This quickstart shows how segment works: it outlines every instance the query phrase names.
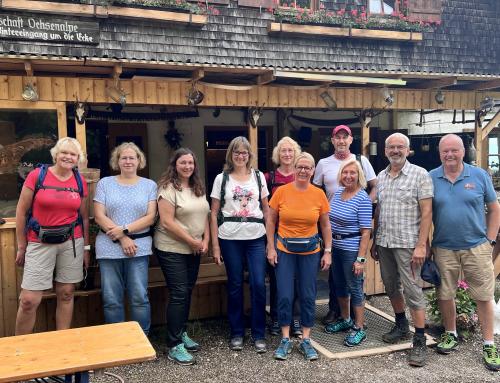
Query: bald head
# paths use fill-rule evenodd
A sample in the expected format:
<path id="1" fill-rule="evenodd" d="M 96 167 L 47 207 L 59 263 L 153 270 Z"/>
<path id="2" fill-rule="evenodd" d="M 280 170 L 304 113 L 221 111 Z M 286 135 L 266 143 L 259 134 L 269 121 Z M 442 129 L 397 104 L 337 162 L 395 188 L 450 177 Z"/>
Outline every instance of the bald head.
<path id="1" fill-rule="evenodd" d="M 454 172 L 461 171 L 463 164 L 463 159 L 465 154 L 465 150 L 464 145 L 462 139 L 458 135 L 454 134 L 447 134 L 440 139 L 439 146 L 439 152 L 441 161 L 445 171 L 450 171 Z"/>

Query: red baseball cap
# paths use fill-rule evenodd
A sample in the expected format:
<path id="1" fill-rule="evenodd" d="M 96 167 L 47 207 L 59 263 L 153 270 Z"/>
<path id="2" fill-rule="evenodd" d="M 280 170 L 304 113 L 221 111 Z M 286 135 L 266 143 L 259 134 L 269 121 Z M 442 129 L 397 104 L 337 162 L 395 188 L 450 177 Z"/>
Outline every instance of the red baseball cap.
<path id="1" fill-rule="evenodd" d="M 349 127 L 345 125 L 337 125 L 332 131 L 332 137 L 334 136 L 340 131 L 344 130 L 350 136 L 352 136 L 352 133 Z"/>

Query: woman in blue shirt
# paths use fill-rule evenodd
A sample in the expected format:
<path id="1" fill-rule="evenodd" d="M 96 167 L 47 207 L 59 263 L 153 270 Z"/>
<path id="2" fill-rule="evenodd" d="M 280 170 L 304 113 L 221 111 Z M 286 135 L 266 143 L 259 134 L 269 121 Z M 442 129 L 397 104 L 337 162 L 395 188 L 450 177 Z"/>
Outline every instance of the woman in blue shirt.
<path id="1" fill-rule="evenodd" d="M 146 162 L 144 154 L 134 143 L 128 142 L 117 146 L 111 154 L 110 165 L 113 170 L 119 170 L 121 174 L 103 178 L 98 182 L 94 199 L 95 222 L 102 228 L 96 239 L 96 257 L 99 262 L 104 313 L 106 324 L 125 321 L 124 299 L 125 291 L 127 291 L 130 319 L 138 322 L 146 335 L 150 327 L 150 307 L 148 297 L 148 272 L 149 256 L 152 252 L 152 239 L 149 228 L 154 222 L 157 208 L 156 199 L 156 182 L 137 175 L 137 170 L 145 168 Z"/>
<path id="2" fill-rule="evenodd" d="M 341 319 L 325 327 L 326 333 L 334 333 L 350 330 L 344 340 L 344 344 L 349 347 L 358 345 L 367 337 L 363 328 L 364 324 L 364 306 L 363 277 L 364 267 L 366 260 L 365 255 L 367 251 L 370 237 L 372 212 L 372 206 L 371 201 L 364 189 L 367 184 L 362 168 L 357 159 L 351 159 L 343 162 L 339 170 L 338 179 L 340 187 L 330 202 L 330 221 L 332 229 L 333 245 L 333 253 L 332 268 L 338 302 L 341 312 Z M 356 319 L 354 324 L 350 316 L 350 299 L 352 303 Z"/>

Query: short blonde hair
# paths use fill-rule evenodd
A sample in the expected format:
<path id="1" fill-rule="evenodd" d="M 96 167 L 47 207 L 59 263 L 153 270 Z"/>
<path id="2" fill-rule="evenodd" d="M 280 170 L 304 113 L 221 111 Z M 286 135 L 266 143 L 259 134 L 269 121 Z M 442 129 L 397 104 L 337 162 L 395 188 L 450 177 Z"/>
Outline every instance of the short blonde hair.
<path id="1" fill-rule="evenodd" d="M 315 166 L 315 161 L 312 155 L 306 152 L 302 152 L 295 158 L 294 163 L 294 165 L 295 167 L 298 162 L 298 161 L 302 159 L 306 159 L 310 161 L 312 163 L 313 169 Z"/>
<path id="2" fill-rule="evenodd" d="M 78 165 L 82 165 L 86 162 L 86 158 L 79 141 L 74 138 L 70 137 L 65 137 L 58 140 L 54 147 L 50 148 L 50 152 L 54 164 L 56 162 L 56 158 L 63 148 L 68 146 L 72 146 L 75 148 L 78 155 Z"/>
<path id="3" fill-rule="evenodd" d="M 146 159 L 144 154 L 136 144 L 132 142 L 125 142 L 114 148 L 111 154 L 109 163 L 111 168 L 116 171 L 119 170 L 118 160 L 122 152 L 127 149 L 131 149 L 135 151 L 139 160 L 138 169 L 143 169 L 146 165 Z"/>
<path id="4" fill-rule="evenodd" d="M 279 140 L 277 144 L 274 148 L 272 154 L 272 162 L 277 165 L 279 166 L 280 164 L 280 153 L 281 147 L 285 144 L 290 144 L 292 147 L 294 151 L 294 160 L 301 152 L 301 148 L 297 142 L 291 138 L 287 136 L 285 136 Z"/>
<path id="5" fill-rule="evenodd" d="M 362 167 L 359 161 L 355 159 L 349 159 L 343 162 L 342 162 L 337 176 L 338 184 L 342 186 L 346 186 L 342 183 L 341 179 L 342 173 L 345 167 L 346 167 L 353 164 L 355 165 L 358 173 L 358 184 L 362 189 L 366 189 L 367 185 L 367 181 Z"/>
<path id="6" fill-rule="evenodd" d="M 227 150 L 225 160 L 224 171 L 231 173 L 234 169 L 234 163 L 232 159 L 232 155 L 235 149 L 241 146 L 243 149 L 247 150 L 249 154 L 248 157 L 248 161 L 246 165 L 248 171 L 250 170 L 253 162 L 254 155 L 251 150 L 251 147 L 249 142 L 246 138 L 242 136 L 238 136 L 233 139 L 230 143 Z"/>

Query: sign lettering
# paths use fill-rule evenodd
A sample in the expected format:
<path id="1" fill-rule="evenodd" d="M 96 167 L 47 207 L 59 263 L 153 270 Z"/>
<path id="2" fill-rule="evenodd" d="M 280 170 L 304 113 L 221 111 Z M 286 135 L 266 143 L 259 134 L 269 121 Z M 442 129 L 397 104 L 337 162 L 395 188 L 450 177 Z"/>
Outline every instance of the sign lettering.
<path id="1" fill-rule="evenodd" d="M 85 22 L 74 20 L 56 19 L 37 16 L 23 16 L 8 14 L 0 14 L 0 39 L 34 40 L 40 41 L 66 43 L 98 45 L 100 37 L 99 23 L 95 22 Z"/>

